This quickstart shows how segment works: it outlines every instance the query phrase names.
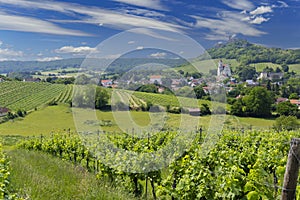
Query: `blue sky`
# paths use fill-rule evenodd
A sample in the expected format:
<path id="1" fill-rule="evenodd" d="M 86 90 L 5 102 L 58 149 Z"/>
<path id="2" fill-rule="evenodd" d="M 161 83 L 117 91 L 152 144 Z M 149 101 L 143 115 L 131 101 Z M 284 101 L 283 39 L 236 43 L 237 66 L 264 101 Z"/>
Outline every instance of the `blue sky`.
<path id="1" fill-rule="evenodd" d="M 300 0 L 272 1 L 268 0 L 260 1 L 238 0 L 158 0 L 104 0 L 98 1 L 70 0 L 33 1 L 25 0 L 0 0 L 0 60 L 30 60 L 47 61 L 75 57 L 84 57 L 90 53 L 98 50 L 97 45 L 102 42 L 121 32 L 136 29 L 150 37 L 163 38 L 158 34 L 160 30 L 186 35 L 199 43 L 203 48 L 208 48 L 219 42 L 223 42 L 232 37 L 244 38 L 251 42 L 271 47 L 292 48 L 300 48 Z M 134 49 L 142 48 L 133 39 L 125 43 Z M 152 55 L 163 56 L 157 52 Z"/>

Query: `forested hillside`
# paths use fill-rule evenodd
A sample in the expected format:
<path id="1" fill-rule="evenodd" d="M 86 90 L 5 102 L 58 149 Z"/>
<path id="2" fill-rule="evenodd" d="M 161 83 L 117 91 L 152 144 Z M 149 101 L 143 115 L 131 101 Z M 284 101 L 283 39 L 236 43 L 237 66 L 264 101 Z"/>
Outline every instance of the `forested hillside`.
<path id="1" fill-rule="evenodd" d="M 236 40 L 223 44 L 219 44 L 212 48 L 206 52 L 214 59 L 235 59 L 243 64 L 257 63 L 266 62 L 270 62 L 278 64 L 293 64 L 300 63 L 300 50 L 288 50 L 277 48 L 270 48 L 262 46 L 256 44 L 252 44 L 245 40 Z"/>

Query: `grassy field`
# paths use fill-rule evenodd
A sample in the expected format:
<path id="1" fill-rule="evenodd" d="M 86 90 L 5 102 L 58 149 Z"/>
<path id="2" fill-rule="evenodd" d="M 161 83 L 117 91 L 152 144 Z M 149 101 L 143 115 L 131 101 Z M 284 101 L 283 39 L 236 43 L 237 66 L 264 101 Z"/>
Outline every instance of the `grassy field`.
<path id="1" fill-rule="evenodd" d="M 250 66 L 254 66 L 255 67 L 257 72 L 262 72 L 264 68 L 269 67 L 269 68 L 273 68 L 275 70 L 278 66 L 280 69 L 280 65 L 279 64 L 269 63 L 271 62 L 267 62 L 265 63 L 260 63 L 250 64 Z"/>
<path id="2" fill-rule="evenodd" d="M 34 112 L 24 118 L 20 118 L 15 120 L 0 124 L 0 135 L 22 135 L 26 136 L 43 134 L 46 135 L 55 132 L 67 130 L 75 131 L 76 129 L 74 123 L 72 111 L 67 105 L 62 104 L 57 106 L 50 106 Z M 199 125 L 206 127 L 208 127 L 211 120 L 210 116 L 197 117 L 193 117 L 187 114 L 183 115 L 166 113 L 164 126 L 168 128 L 178 128 L 181 120 L 183 120 L 187 126 L 194 128 L 197 124 L 194 120 L 199 121 Z M 251 118 L 241 118 L 228 115 L 225 123 L 225 127 L 243 127 L 248 128 L 251 126 L 256 129 L 264 129 L 272 126 L 274 120 Z M 96 111 L 96 114 L 99 121 L 111 121 L 110 125 L 104 126 L 106 125 L 101 126 L 101 129 L 107 131 L 120 131 L 118 124 L 116 124 L 113 113 L 109 111 L 105 112 L 101 111 Z M 145 126 L 149 125 L 151 118 L 149 112 L 138 112 L 134 111 L 129 114 L 138 126 Z M 85 120 L 88 121 L 89 114 L 88 112 Z"/>
<path id="3" fill-rule="evenodd" d="M 262 72 L 265 67 L 273 68 L 275 70 L 278 66 L 281 70 L 281 65 L 268 62 L 266 63 L 260 63 L 250 64 L 250 66 L 254 66 L 258 72 Z M 292 65 L 287 65 L 289 66 L 289 70 L 290 72 L 293 71 L 297 73 L 298 74 L 300 74 L 300 64 L 290 64 Z"/>
<path id="4" fill-rule="evenodd" d="M 300 72 L 300 64 L 291 64 L 293 65 L 289 65 L 289 70 L 292 71 L 296 72 L 299 76 Z"/>
<path id="5" fill-rule="evenodd" d="M 55 158 L 50 155 L 38 152 L 21 150 L 13 150 L 8 152 L 8 155 L 11 161 L 11 184 L 18 193 L 20 195 L 25 199 L 52 200 L 64 200 L 101 199 L 105 200 L 128 199 L 134 199 L 134 197 L 124 192 L 119 188 L 112 187 L 109 183 L 103 180 L 100 182 L 96 180 L 96 176 L 88 172 L 83 168 L 79 166 L 74 166 L 72 163 Z"/>
<path id="6" fill-rule="evenodd" d="M 178 71 L 181 70 L 182 70 L 185 72 L 190 72 L 188 73 L 196 72 L 200 72 L 205 74 L 209 73 L 209 70 L 216 69 L 218 65 L 219 59 L 214 59 L 210 60 L 205 60 L 197 61 L 197 60 L 192 62 L 191 64 L 175 68 L 174 69 Z M 234 69 L 240 64 L 234 59 L 222 59 L 223 63 L 226 64 L 230 64 L 231 68 Z"/>
<path id="7" fill-rule="evenodd" d="M 59 131 L 70 128 L 74 132 L 75 128 L 72 117 L 71 109 L 64 105 L 60 105 L 58 106 L 50 106 L 34 112 L 28 115 L 24 118 L 20 118 L 9 121 L 0 125 L 0 135 L 31 135 L 48 134 L 53 131 Z"/>

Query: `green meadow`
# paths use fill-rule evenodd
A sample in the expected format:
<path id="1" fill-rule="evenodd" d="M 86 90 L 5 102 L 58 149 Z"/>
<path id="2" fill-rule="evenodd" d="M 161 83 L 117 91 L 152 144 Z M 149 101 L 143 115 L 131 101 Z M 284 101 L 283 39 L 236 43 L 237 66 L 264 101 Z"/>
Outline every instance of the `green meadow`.
<path id="1" fill-rule="evenodd" d="M 28 136 L 41 134 L 46 135 L 52 132 L 65 131 L 70 129 L 70 131 L 75 132 L 76 130 L 72 110 L 67 104 L 61 104 L 56 106 L 49 106 L 33 112 L 23 118 L 19 118 L 0 124 L 0 135 L 19 135 Z M 80 121 L 88 123 L 92 120 L 98 120 L 100 123 L 100 128 L 105 131 L 121 131 L 118 124 L 115 119 L 118 116 L 117 121 L 122 121 L 122 115 L 125 121 L 128 113 L 124 112 L 98 111 L 97 109 L 95 118 L 91 117 L 95 111 L 83 111 L 81 115 L 84 119 Z M 197 125 L 202 126 L 207 128 L 211 122 L 211 116 L 196 117 L 185 114 L 177 114 L 165 113 L 164 119 L 164 128 L 178 128 L 181 121 L 192 129 Z M 270 128 L 275 121 L 270 119 L 246 118 L 242 118 L 228 115 L 225 122 L 225 128 L 240 128 L 242 127 L 247 128 L 251 127 L 257 129 L 261 129 Z M 131 111 L 128 115 L 132 118 L 131 122 L 136 123 L 136 125 L 141 127 L 148 126 L 153 118 L 154 113 L 136 111 Z M 194 123 L 196 119 L 196 124 Z"/>

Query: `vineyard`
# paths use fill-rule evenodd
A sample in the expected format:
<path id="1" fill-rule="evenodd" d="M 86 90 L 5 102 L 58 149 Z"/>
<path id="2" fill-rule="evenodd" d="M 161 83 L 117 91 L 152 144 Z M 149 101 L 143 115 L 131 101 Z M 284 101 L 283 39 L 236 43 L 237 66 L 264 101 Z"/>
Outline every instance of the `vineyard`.
<path id="1" fill-rule="evenodd" d="M 34 109 L 51 101 L 55 99 L 59 102 L 68 102 L 71 98 L 72 90 L 72 86 L 68 86 L 60 84 L 40 83 L 28 82 L 10 81 L 0 83 L 0 107 L 6 107 L 14 111 L 20 109 L 26 111 Z"/>
<path id="2" fill-rule="evenodd" d="M 113 90 L 112 95 L 112 105 L 117 106 L 117 104 L 121 102 L 125 104 L 125 105 L 129 105 L 130 109 L 133 110 L 138 110 L 144 108 L 146 108 L 147 104 L 146 102 L 141 99 L 140 99 L 133 95 L 128 91 L 122 90 Z"/>
<path id="3" fill-rule="evenodd" d="M 58 103 L 63 103 L 72 101 L 72 97 L 73 85 L 67 85 L 64 89 L 59 95 L 60 96 L 56 97 L 54 101 Z"/>
<path id="4" fill-rule="evenodd" d="M 23 142 L 18 146 L 25 149 L 42 151 L 80 165 L 95 173 L 99 180 L 108 179 L 115 185 L 121 185 L 129 192 L 140 198 L 147 198 L 151 195 L 153 199 L 251 199 L 279 199 L 281 194 L 286 163 L 292 137 L 300 137 L 299 132 L 248 131 L 244 133 L 231 131 L 225 131 L 221 134 L 216 136 L 218 140 L 214 146 L 208 152 L 203 149 L 206 145 L 205 133 L 198 133 L 160 132 L 148 138 L 142 138 L 132 137 L 124 133 L 90 133 L 81 138 L 75 133 L 53 134 L 49 137 L 36 137 Z M 155 154 L 160 153 L 161 157 L 167 160 L 169 155 L 162 154 L 160 150 L 169 148 L 169 154 L 180 149 L 184 150 L 175 161 L 161 169 L 155 164 L 157 160 L 143 160 L 139 162 L 135 156 L 125 156 L 117 150 L 120 149 L 139 154 Z M 183 139 L 193 133 L 194 140 L 189 144 Z M 300 196 L 300 186 L 297 186 L 297 200 Z M 150 165 L 152 170 L 148 170 Z"/>

